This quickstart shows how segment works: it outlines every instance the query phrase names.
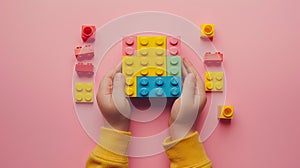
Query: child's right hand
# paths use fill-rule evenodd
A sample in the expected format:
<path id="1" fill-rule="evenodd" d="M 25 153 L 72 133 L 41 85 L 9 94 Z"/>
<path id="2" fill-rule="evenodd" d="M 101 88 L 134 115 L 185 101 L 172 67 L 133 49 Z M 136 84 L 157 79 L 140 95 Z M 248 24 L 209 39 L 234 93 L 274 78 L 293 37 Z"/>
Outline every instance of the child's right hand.
<path id="1" fill-rule="evenodd" d="M 130 119 L 130 105 L 125 95 L 124 91 L 125 81 L 124 77 L 122 73 L 120 73 L 121 68 L 122 67 L 118 66 L 117 67 L 110 71 L 106 73 L 99 86 L 99 89 L 97 95 L 97 99 L 98 105 L 105 119 L 104 125 L 105 127 L 119 130 L 124 131 L 128 131 L 129 127 Z"/>

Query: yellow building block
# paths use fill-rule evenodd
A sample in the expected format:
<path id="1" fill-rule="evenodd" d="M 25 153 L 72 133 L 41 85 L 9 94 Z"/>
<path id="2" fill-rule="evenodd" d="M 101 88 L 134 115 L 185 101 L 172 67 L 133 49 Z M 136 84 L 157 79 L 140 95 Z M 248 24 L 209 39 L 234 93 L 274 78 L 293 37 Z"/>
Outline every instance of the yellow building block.
<path id="1" fill-rule="evenodd" d="M 223 119 L 233 119 L 234 113 L 234 108 L 235 107 L 226 105 L 224 106 L 218 106 L 218 111 L 219 113 L 218 118 Z"/>
<path id="2" fill-rule="evenodd" d="M 166 57 L 139 57 L 127 56 L 123 56 L 122 59 L 122 72 L 125 78 L 126 82 L 125 92 L 127 96 L 134 97 L 136 97 L 136 77 L 139 76 L 166 76 Z"/>
<path id="3" fill-rule="evenodd" d="M 215 32 L 214 28 L 214 24 L 202 24 L 201 27 L 201 33 L 200 37 L 202 38 L 206 38 L 213 39 Z"/>
<path id="4" fill-rule="evenodd" d="M 224 83 L 223 79 L 224 77 L 224 73 L 222 72 L 205 72 L 205 91 L 209 91 L 208 92 L 212 91 L 216 91 L 218 92 L 223 91 Z"/>
<path id="5" fill-rule="evenodd" d="M 78 103 L 93 103 L 94 99 L 94 84 L 90 82 L 76 82 L 75 85 L 75 102 Z"/>
<path id="6" fill-rule="evenodd" d="M 138 36 L 137 39 L 137 55 L 140 56 L 166 56 L 166 36 Z"/>
<path id="7" fill-rule="evenodd" d="M 166 57 L 166 49 L 161 48 L 157 47 L 150 47 L 148 48 L 144 47 L 140 48 L 142 49 L 137 50 L 137 56 L 150 57 L 160 56 L 161 57 Z"/>

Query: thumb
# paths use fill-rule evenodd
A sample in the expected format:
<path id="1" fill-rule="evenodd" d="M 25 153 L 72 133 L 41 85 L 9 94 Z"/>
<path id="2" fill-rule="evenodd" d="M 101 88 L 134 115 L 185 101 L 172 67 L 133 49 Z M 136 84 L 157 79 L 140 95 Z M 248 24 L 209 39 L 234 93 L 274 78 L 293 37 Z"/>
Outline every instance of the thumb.
<path id="1" fill-rule="evenodd" d="M 183 86 L 182 97 L 182 101 L 183 101 L 186 102 L 184 101 L 192 102 L 194 101 L 194 97 L 196 85 L 196 81 L 195 77 L 193 73 L 188 73 L 184 80 Z"/>

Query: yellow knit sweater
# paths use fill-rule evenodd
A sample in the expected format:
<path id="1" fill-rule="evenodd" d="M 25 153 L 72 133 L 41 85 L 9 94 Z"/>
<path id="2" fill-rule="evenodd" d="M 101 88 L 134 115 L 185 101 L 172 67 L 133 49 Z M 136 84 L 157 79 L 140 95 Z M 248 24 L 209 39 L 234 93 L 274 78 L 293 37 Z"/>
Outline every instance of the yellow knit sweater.
<path id="1" fill-rule="evenodd" d="M 128 158 L 126 155 L 127 149 L 130 141 L 130 137 L 131 133 L 122 131 L 114 130 L 102 127 L 98 144 L 95 148 L 91 153 L 88 159 L 86 164 L 86 168 L 105 168 L 109 167 L 120 168 L 128 168 Z M 212 166 L 211 162 L 208 158 L 206 154 L 205 150 L 201 142 L 199 142 L 199 136 L 197 132 L 194 133 L 182 139 L 171 141 L 170 138 L 166 138 L 163 145 L 166 150 L 166 154 L 170 160 L 170 168 L 211 168 Z"/>

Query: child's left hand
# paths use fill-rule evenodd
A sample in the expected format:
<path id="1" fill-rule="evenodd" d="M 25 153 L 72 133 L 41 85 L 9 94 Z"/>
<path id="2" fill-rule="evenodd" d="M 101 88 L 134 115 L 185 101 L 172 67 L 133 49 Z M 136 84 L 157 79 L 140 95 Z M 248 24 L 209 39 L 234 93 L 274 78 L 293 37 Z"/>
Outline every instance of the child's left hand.
<path id="1" fill-rule="evenodd" d="M 122 67 L 118 66 L 117 67 L 107 73 L 106 74 L 102 80 L 99 86 L 99 89 L 97 95 L 97 99 L 98 105 L 102 113 L 106 120 L 104 124 L 105 127 L 119 130 L 124 131 L 128 131 L 129 127 L 130 119 L 130 112 L 131 110 L 130 105 L 125 95 L 124 91 L 125 81 L 124 77 L 122 73 L 120 73 L 121 68 Z"/>

